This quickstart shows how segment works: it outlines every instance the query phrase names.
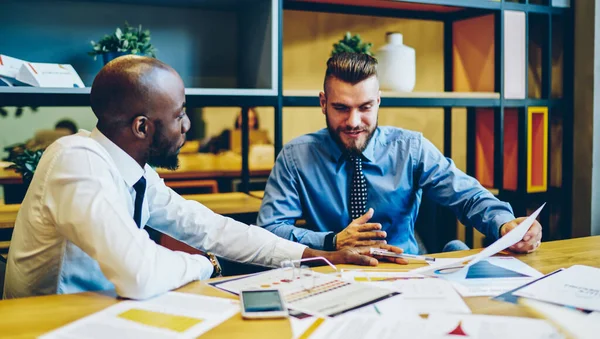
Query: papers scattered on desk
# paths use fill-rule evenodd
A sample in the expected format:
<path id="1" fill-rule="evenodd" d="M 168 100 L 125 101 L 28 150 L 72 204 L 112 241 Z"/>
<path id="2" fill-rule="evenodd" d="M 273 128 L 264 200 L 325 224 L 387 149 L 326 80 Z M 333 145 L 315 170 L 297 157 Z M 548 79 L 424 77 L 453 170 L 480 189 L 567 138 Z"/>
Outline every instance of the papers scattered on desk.
<path id="1" fill-rule="evenodd" d="M 360 315 L 347 315 L 335 318 L 328 318 L 321 322 L 314 332 L 306 337 L 312 339 L 342 339 L 375 338 L 382 339 L 413 338 L 471 338 L 492 339 L 517 338 L 556 339 L 562 337 L 549 323 L 543 320 L 511 317 L 479 315 L 455 315 L 443 313 L 430 314 L 429 319 L 405 319 L 401 316 L 385 316 L 381 317 Z"/>
<path id="2" fill-rule="evenodd" d="M 425 275 L 436 277 L 451 281 L 454 286 L 463 297 L 472 296 L 494 296 L 505 292 L 527 283 L 537 278 L 542 276 L 542 274 L 528 265 L 513 257 L 491 257 L 480 261 L 473 265 L 467 267 L 460 263 L 435 269 L 435 268 L 420 272 Z"/>
<path id="3" fill-rule="evenodd" d="M 390 290 L 343 280 L 335 276 L 311 271 L 310 269 L 305 270 L 291 269 L 276 269 L 240 278 L 210 283 L 216 287 L 236 294 L 245 289 L 280 289 L 290 309 L 318 316 L 336 316 L 343 313 L 390 297 L 399 294 Z"/>
<path id="4" fill-rule="evenodd" d="M 600 311 L 600 269 L 592 267 L 580 265 L 575 265 L 559 272 L 516 291 L 513 294 L 520 297 L 524 297 L 572 307 L 585 310 L 596 311 Z"/>
<path id="5" fill-rule="evenodd" d="M 439 313 L 437 314 L 430 314 L 428 320 L 428 327 L 433 327 L 435 338 L 470 338 L 493 339 L 517 338 L 540 339 L 551 339 L 564 338 L 548 321 L 538 319 L 503 316 L 477 315 L 467 315 L 445 314 Z"/>
<path id="6" fill-rule="evenodd" d="M 300 318 L 291 316 L 287 319 L 289 319 L 292 330 L 293 335 L 292 339 L 297 339 L 301 337 L 303 333 L 305 333 L 308 329 L 318 318 L 312 316 Z"/>
<path id="7" fill-rule="evenodd" d="M 387 316 L 363 315 L 358 314 L 354 315 L 347 315 L 335 318 L 329 318 L 322 320 L 316 330 L 309 337 L 303 336 L 300 338 L 321 339 L 361 339 L 366 338 L 389 339 L 396 339 L 400 336 L 407 338 L 425 338 L 427 330 L 426 326 L 426 321 L 422 319 L 412 319 L 405 322 L 400 316 Z"/>
<path id="8" fill-rule="evenodd" d="M 462 296 L 493 296 L 510 290 L 518 286 L 525 284 L 538 277 L 543 275 L 539 272 L 515 258 L 509 257 L 490 257 L 493 255 L 521 241 L 545 205 L 544 204 L 511 231 L 476 255 L 449 260 L 412 270 L 411 272 L 445 279 L 451 281 Z"/>
<path id="9" fill-rule="evenodd" d="M 434 275 L 452 282 L 457 291 L 464 297 L 473 296 L 495 296 L 528 283 L 544 275 L 528 265 L 513 257 L 492 257 L 481 261 L 465 270 L 461 270 L 458 274 L 449 274 L 446 278 L 444 270 L 434 272 Z"/>
<path id="10" fill-rule="evenodd" d="M 518 225 L 518 226 L 477 254 L 453 260 L 449 260 L 438 263 L 434 263 L 429 266 L 420 267 L 410 272 L 429 275 L 436 271 L 443 271 L 445 276 L 446 277 L 452 274 L 459 276 L 462 275 L 466 275 L 466 271 L 472 266 L 485 259 L 519 242 L 527 232 L 545 205 L 544 203 L 542 206 Z"/>
<path id="11" fill-rule="evenodd" d="M 450 283 L 444 280 L 406 272 L 355 270 L 357 271 L 346 271 L 342 272 L 342 279 L 355 281 L 400 292 L 402 294 L 377 303 L 377 308 L 381 314 L 397 314 L 401 312 L 411 312 L 417 314 L 428 314 L 432 312 L 441 312 L 472 313 L 460 296 L 454 289 Z"/>
<path id="12" fill-rule="evenodd" d="M 508 248 L 521 241 L 538 216 L 545 205 L 545 203 L 512 230 L 477 254 L 470 261 L 466 266 L 467 268 L 488 257 Z"/>
<path id="13" fill-rule="evenodd" d="M 196 338 L 231 317 L 240 310 L 239 302 L 235 300 L 174 292 L 170 292 L 161 296 L 145 301 L 124 301 L 41 336 L 40 339 L 77 338 L 83 339 L 92 338 L 116 338 L 125 339 L 144 338 L 148 339 L 161 338 Z"/>
<path id="14" fill-rule="evenodd" d="M 600 314 L 596 312 L 588 314 L 569 308 L 561 306 L 530 299 L 523 298 L 518 302 L 537 315 L 546 319 L 556 327 L 571 337 L 579 339 L 597 339 L 600 332 L 600 326 L 598 314 Z"/>

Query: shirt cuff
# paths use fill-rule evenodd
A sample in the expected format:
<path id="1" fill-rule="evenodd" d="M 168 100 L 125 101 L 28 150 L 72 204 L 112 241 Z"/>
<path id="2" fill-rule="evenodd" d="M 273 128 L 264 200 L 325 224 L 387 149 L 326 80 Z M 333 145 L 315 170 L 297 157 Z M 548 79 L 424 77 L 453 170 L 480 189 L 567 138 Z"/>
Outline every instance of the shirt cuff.
<path id="1" fill-rule="evenodd" d="M 492 233 L 490 236 L 497 240 L 501 238 L 500 229 L 502 225 L 515 219 L 514 215 L 513 215 L 509 213 L 504 213 L 497 215 L 492 219 L 490 231 Z"/>
<path id="2" fill-rule="evenodd" d="M 214 270 L 214 266 L 212 264 L 209 259 L 202 255 L 193 255 L 193 260 L 197 263 L 200 270 L 199 280 L 205 280 L 210 279 Z"/>
<path id="3" fill-rule="evenodd" d="M 282 262 L 288 260 L 298 260 L 302 258 L 304 251 L 308 246 L 281 238 L 279 238 L 275 246 L 272 259 L 270 262 L 273 267 L 280 267 Z"/>

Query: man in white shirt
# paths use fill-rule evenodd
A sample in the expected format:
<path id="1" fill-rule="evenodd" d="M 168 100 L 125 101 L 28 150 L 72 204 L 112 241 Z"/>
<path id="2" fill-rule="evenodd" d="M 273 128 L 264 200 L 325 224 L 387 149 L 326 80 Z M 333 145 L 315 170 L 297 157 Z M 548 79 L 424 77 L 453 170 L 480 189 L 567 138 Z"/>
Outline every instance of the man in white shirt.
<path id="1" fill-rule="evenodd" d="M 211 278 L 213 266 L 205 256 L 172 251 L 155 244 L 142 228 L 146 225 L 202 250 L 236 261 L 276 267 L 285 260 L 322 256 L 335 263 L 350 263 L 376 266 L 377 260 L 369 256 L 366 248 L 331 252 L 317 251 L 300 244 L 285 240 L 259 227 L 249 226 L 216 214 L 197 202 L 185 200 L 169 188 L 149 165 L 175 169 L 178 165 L 178 154 L 191 124 L 184 111 L 185 101 L 184 85 L 178 74 L 169 66 L 155 59 L 135 56 L 123 56 L 106 65 L 95 78 L 91 91 L 91 106 L 98 119 L 97 127 L 91 132 L 83 131 L 60 139 L 47 148 L 39 164 L 17 217 L 8 258 L 4 296 L 8 298 L 114 289 L 122 297 L 140 299 L 151 297 L 181 286 L 194 280 Z M 386 245 L 381 247 L 400 253 L 400 249 Z"/>

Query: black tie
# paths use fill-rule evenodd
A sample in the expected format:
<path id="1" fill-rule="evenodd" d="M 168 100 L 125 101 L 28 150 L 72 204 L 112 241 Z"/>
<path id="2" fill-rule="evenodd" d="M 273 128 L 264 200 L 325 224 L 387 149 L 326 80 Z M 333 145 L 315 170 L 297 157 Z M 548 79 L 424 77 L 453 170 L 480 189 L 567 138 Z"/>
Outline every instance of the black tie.
<path id="1" fill-rule="evenodd" d="M 144 198 L 146 187 L 146 179 L 142 176 L 138 181 L 133 187 L 135 189 L 136 193 L 134 208 L 134 214 L 133 218 L 140 229 L 141 227 L 141 218 L 142 206 Z"/>
<path id="2" fill-rule="evenodd" d="M 354 155 L 350 155 L 350 159 L 353 165 L 353 171 L 351 187 L 350 194 L 350 211 L 351 219 L 353 220 L 359 217 L 364 214 L 366 209 L 367 196 L 366 181 L 362 169 L 362 160 L 360 156 Z"/>

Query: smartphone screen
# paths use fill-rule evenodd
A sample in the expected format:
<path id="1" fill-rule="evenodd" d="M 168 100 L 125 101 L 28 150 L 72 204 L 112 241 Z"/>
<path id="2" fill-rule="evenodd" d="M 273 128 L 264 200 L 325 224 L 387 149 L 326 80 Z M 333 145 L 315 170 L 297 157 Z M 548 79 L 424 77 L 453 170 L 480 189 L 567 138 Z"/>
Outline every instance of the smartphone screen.
<path id="1" fill-rule="evenodd" d="M 246 312 L 271 312 L 284 311 L 282 300 L 280 299 L 280 295 L 277 290 L 262 290 L 260 291 L 242 291 L 243 295 L 243 307 Z"/>

